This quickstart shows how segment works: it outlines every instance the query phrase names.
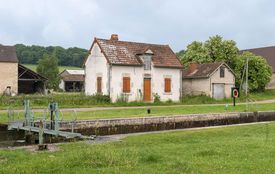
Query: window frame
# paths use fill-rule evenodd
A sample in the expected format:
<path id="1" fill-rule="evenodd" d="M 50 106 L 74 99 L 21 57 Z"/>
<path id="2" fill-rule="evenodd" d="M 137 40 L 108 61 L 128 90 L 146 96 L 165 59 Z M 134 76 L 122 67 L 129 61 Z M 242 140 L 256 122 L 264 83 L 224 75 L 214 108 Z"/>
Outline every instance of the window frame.
<path id="1" fill-rule="evenodd" d="M 122 80 L 122 92 L 125 93 L 131 93 L 131 78 L 129 77 L 123 77 Z"/>
<path id="2" fill-rule="evenodd" d="M 170 77 L 165 77 L 164 80 L 164 92 L 167 93 L 171 93 L 172 89 L 172 82 L 171 84 L 172 80 Z"/>

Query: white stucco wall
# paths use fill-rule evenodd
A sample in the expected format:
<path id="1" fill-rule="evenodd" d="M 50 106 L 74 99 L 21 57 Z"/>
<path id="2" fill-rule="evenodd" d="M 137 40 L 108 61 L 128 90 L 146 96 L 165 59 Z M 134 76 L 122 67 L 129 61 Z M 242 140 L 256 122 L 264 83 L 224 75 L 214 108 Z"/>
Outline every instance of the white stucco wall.
<path id="1" fill-rule="evenodd" d="M 183 95 L 199 95 L 203 94 L 212 97 L 213 93 L 213 84 L 218 83 L 224 84 L 225 92 L 225 97 L 229 98 L 230 96 L 231 98 L 231 87 L 234 87 L 235 85 L 235 78 L 232 72 L 226 67 L 225 68 L 225 74 L 224 78 L 221 78 L 220 75 L 220 68 L 219 68 L 212 74 L 210 78 L 187 79 L 183 79 L 182 84 Z"/>
<path id="2" fill-rule="evenodd" d="M 108 66 L 109 66 L 106 59 L 100 49 L 97 43 L 95 43 L 89 55 L 85 64 L 85 69 L 84 67 L 85 73 L 85 94 L 87 95 L 91 95 L 96 94 L 97 90 L 97 86 L 96 81 L 97 83 L 97 77 L 100 76 L 102 77 L 102 92 L 104 95 L 108 95 Z"/>
<path id="3" fill-rule="evenodd" d="M 172 100 L 173 101 L 179 101 L 180 97 L 181 89 L 181 70 L 179 69 L 160 68 L 158 68 L 154 67 L 152 70 L 152 91 L 153 93 L 157 93 L 162 101 Z M 165 93 L 164 88 L 165 83 L 164 80 L 166 78 L 171 78 L 171 92 L 169 93 Z"/>
<path id="4" fill-rule="evenodd" d="M 139 92 L 140 89 L 142 93 L 143 91 L 143 67 L 137 66 L 119 66 L 115 65 L 117 66 L 112 66 L 111 71 L 111 85 L 110 96 L 113 102 L 117 101 L 118 97 L 121 97 L 121 95 L 127 95 L 128 97 L 128 101 L 138 101 L 142 100 L 142 97 Z M 123 88 L 123 77 L 130 77 L 130 86 L 131 92 L 129 93 L 124 94 L 122 90 Z"/>
<path id="5" fill-rule="evenodd" d="M 95 43 L 89 55 L 85 64 L 85 95 L 91 95 L 96 94 L 97 90 L 97 76 L 102 76 L 102 91 L 104 95 L 110 95 L 112 102 L 116 102 L 119 97 L 123 96 L 127 96 L 129 102 L 132 101 L 143 101 L 143 90 L 144 76 L 150 74 L 151 78 L 151 99 L 153 102 L 153 94 L 157 92 L 162 101 L 172 100 L 175 101 L 179 101 L 180 97 L 181 85 L 181 70 L 177 69 L 161 68 L 156 68 L 152 66 L 151 70 L 144 70 L 144 66 L 129 66 L 109 65 L 106 59 L 100 49 L 98 45 Z M 123 77 L 130 77 L 130 84 L 131 92 L 124 94 L 122 90 L 123 88 Z M 164 93 L 164 77 L 170 77 L 172 86 L 171 87 L 171 93 Z M 110 79 L 110 85 L 108 84 Z"/>
<path id="6" fill-rule="evenodd" d="M 65 84 L 63 80 L 61 79 L 60 81 L 59 88 L 65 91 Z"/>

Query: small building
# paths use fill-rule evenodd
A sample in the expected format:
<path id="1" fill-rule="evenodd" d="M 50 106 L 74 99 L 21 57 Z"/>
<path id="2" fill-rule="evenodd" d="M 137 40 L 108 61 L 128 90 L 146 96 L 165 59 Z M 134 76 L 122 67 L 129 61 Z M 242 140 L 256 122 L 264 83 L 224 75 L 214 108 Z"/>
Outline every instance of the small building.
<path id="1" fill-rule="evenodd" d="M 70 92 L 79 92 L 84 90 L 84 85 L 85 75 L 84 70 L 69 70 L 67 69 L 60 73 L 60 81 L 59 88 L 63 90 L 63 91 Z"/>
<path id="2" fill-rule="evenodd" d="M 0 85 L 0 93 L 3 94 L 11 95 L 15 95 L 19 93 L 27 93 L 44 92 L 45 88 L 45 84 L 47 80 L 48 79 L 27 68 L 20 64 L 18 64 L 18 59 L 16 54 L 16 50 L 14 46 L 6 46 L 0 45 L 0 80 L 1 78 Z"/>
<path id="3" fill-rule="evenodd" d="M 206 95 L 216 99 L 228 98 L 231 97 L 231 88 L 235 86 L 235 77 L 234 73 L 230 67 L 225 63 L 221 62 L 213 62 L 215 63 L 195 64 L 190 64 L 189 67 L 183 70 L 182 77 L 183 95 Z"/>
<path id="4" fill-rule="evenodd" d="M 18 92 L 18 61 L 16 53 L 15 47 L 12 46 L 8 46 L 0 45 L 0 80 L 1 78 L 0 85 L 0 92 L 1 94 L 5 93 L 10 94 L 17 94 Z"/>
<path id="5" fill-rule="evenodd" d="M 247 51 L 259 56 L 264 57 L 262 58 L 266 59 L 267 63 L 271 66 L 273 74 L 272 75 L 271 80 L 267 86 L 267 88 L 271 89 L 275 89 L 275 46 L 272 46 L 268 47 L 256 48 L 243 50 L 240 52 L 245 52 Z"/>
<path id="6" fill-rule="evenodd" d="M 142 101 L 149 102 L 153 101 L 155 97 L 160 98 L 161 101 L 165 101 L 170 100 L 175 101 L 179 101 L 181 94 L 181 72 L 183 67 L 180 61 L 170 47 L 166 45 L 120 41 L 117 34 L 113 34 L 110 39 L 103 39 L 95 38 L 89 52 L 89 54 L 84 64 L 85 68 L 85 95 L 102 94 L 110 96 L 112 103 L 119 100 L 130 101 Z"/>

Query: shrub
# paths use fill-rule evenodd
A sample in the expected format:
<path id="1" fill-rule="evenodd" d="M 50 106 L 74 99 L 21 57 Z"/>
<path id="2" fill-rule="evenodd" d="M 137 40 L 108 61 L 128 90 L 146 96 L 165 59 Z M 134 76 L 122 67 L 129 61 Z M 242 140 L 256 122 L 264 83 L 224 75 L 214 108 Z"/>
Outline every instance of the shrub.
<path id="1" fill-rule="evenodd" d="M 154 100 L 153 99 L 154 103 L 160 103 L 161 102 L 160 97 L 158 93 L 155 93 L 153 94 Z"/>

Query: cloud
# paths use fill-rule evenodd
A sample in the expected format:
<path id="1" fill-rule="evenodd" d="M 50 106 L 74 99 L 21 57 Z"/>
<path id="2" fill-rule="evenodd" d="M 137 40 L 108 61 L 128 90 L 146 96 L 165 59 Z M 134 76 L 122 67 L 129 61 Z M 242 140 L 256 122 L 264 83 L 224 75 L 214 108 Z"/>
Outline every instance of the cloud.
<path id="1" fill-rule="evenodd" d="M 210 36 L 218 34 L 222 36 L 226 39 L 231 39 L 235 40 L 240 48 L 247 48 L 271 45 L 275 45 L 274 41 L 275 15 L 274 7 L 275 2 L 271 0 L 245 0 L 241 1 L 233 0 L 194 0 L 190 1 L 174 0 L 140 0 L 136 1 L 122 0 L 45 0 L 27 0 L 23 1 L 15 0 L 0 0 L 0 39 L 2 44 L 14 44 L 18 43 L 48 45 L 60 45 L 65 47 L 76 46 L 85 48 L 89 48 L 94 36 L 95 37 L 109 38 L 112 33 L 118 33 L 121 40 L 128 40 L 166 44 L 170 44 L 175 51 L 183 50 L 190 43 L 195 40 L 205 40 Z"/>

